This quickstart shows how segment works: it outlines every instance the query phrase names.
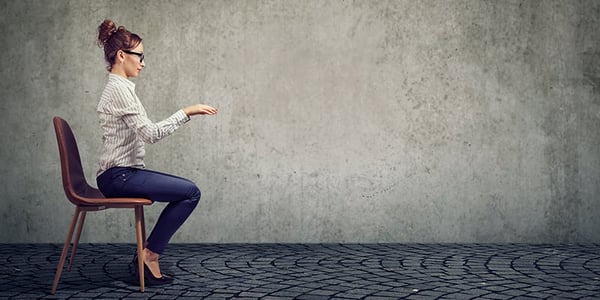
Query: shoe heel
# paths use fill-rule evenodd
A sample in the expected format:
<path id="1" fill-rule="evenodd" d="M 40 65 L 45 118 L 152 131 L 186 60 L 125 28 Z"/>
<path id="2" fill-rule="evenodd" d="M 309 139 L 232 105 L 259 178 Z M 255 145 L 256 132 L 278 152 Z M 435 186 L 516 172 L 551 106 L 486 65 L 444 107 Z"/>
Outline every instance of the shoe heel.
<path id="1" fill-rule="evenodd" d="M 165 276 L 164 275 L 160 277 L 155 277 L 144 262 L 144 275 L 146 283 L 151 286 L 152 285 L 160 285 L 169 284 L 173 282 L 174 278 Z"/>

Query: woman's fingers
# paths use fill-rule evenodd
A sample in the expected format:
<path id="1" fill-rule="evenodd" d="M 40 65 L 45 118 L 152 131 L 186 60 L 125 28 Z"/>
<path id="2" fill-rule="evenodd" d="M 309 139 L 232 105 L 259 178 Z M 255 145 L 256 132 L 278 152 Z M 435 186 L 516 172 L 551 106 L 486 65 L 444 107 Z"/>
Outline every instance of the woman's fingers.
<path id="1" fill-rule="evenodd" d="M 191 106 L 184 109 L 184 112 L 189 116 L 199 114 L 205 114 L 212 115 L 217 114 L 218 110 L 215 108 L 207 105 L 201 104 L 197 104 L 192 106 Z"/>
<path id="2" fill-rule="evenodd" d="M 203 110 L 206 114 L 213 115 L 217 113 L 219 111 L 215 108 L 210 106 L 204 105 L 204 109 Z"/>

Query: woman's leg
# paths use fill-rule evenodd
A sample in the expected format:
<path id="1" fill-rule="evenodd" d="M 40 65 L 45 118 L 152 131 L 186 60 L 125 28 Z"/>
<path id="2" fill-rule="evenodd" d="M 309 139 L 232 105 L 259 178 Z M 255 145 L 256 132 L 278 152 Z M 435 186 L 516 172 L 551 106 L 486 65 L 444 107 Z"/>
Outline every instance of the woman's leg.
<path id="1" fill-rule="evenodd" d="M 162 212 L 154 227 L 148 239 L 144 257 L 149 267 L 155 275 L 160 274 L 158 263 L 158 255 L 162 253 L 171 238 L 189 216 L 197 205 L 201 196 L 201 192 L 193 182 L 183 178 L 150 170 L 130 168 L 111 168 L 97 178 L 99 188 L 106 197 L 141 197 L 150 199 L 157 202 L 169 202 Z"/>
<path id="2" fill-rule="evenodd" d="M 152 192 L 147 197 L 153 201 L 162 202 L 169 202 L 167 206 L 162 211 L 152 231 L 147 240 L 148 243 L 147 248 L 158 254 L 162 254 L 172 236 L 181 226 L 193 211 L 198 204 L 201 197 L 201 192 L 197 186 L 192 182 L 184 178 L 149 170 L 141 170 L 148 179 L 145 185 L 152 186 L 148 189 Z M 169 187 L 173 191 L 168 191 Z"/>

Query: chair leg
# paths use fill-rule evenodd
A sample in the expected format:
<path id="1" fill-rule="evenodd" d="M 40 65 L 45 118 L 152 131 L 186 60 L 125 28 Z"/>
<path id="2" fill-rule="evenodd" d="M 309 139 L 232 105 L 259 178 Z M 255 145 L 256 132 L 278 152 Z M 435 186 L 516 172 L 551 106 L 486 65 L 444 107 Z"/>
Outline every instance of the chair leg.
<path id="1" fill-rule="evenodd" d="M 82 230 L 85 221 L 86 215 L 86 211 L 81 211 L 81 216 L 79 220 L 78 227 L 76 233 L 74 242 L 71 251 L 71 256 L 69 262 L 68 269 L 66 270 L 71 271 L 72 266 L 76 252 L 79 243 Z"/>
<path id="2" fill-rule="evenodd" d="M 55 275 L 51 291 L 51 294 L 55 294 L 59 281 L 64 265 L 68 251 L 68 249 L 72 239 L 74 229 L 81 211 L 79 207 L 76 207 L 75 212 L 72 219 L 65 243 L 64 244 L 60 259 L 58 263 L 57 269 Z"/>
<path id="3" fill-rule="evenodd" d="M 144 273 L 143 250 L 143 245 L 145 240 L 143 236 L 145 231 L 142 226 L 143 222 L 143 206 L 139 205 L 135 207 L 135 215 L 136 237 L 137 242 L 138 264 L 138 269 L 140 288 L 140 290 L 143 294 L 145 285 L 144 278 Z"/>
<path id="4" fill-rule="evenodd" d="M 145 247 L 146 239 L 146 231 L 145 220 L 143 206 L 141 206 L 140 209 L 141 217 L 142 235 L 143 247 Z"/>

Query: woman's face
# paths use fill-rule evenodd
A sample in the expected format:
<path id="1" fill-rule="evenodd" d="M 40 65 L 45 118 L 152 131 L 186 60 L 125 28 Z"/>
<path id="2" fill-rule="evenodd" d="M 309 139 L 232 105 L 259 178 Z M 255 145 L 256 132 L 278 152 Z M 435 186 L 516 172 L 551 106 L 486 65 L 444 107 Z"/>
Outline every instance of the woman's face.
<path id="1" fill-rule="evenodd" d="M 141 42 L 137 47 L 131 50 L 123 50 L 123 65 L 125 74 L 128 78 L 131 77 L 137 77 L 145 65 L 143 58 L 144 48 Z"/>

